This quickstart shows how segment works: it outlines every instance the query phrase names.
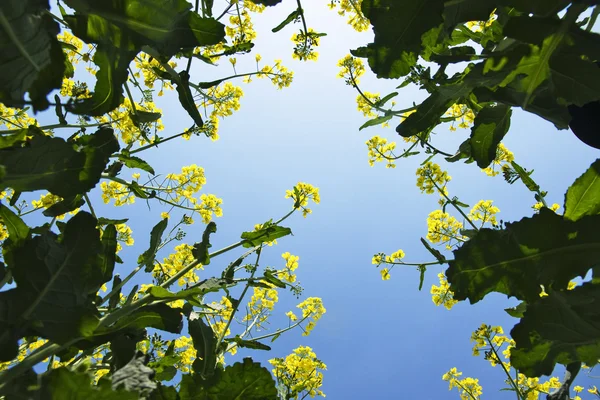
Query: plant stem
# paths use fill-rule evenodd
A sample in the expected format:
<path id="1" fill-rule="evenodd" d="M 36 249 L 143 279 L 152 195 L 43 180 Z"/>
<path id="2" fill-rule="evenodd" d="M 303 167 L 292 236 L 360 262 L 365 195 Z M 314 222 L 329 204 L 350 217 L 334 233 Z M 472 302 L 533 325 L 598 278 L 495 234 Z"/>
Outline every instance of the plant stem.
<path id="1" fill-rule="evenodd" d="M 475 225 L 464 212 L 460 207 L 455 204 L 454 203 L 437 184 L 432 177 L 428 175 L 429 178 L 432 183 L 436 188 L 441 195 L 446 199 L 448 203 L 452 205 L 469 223 L 476 231 L 480 230 Z"/>

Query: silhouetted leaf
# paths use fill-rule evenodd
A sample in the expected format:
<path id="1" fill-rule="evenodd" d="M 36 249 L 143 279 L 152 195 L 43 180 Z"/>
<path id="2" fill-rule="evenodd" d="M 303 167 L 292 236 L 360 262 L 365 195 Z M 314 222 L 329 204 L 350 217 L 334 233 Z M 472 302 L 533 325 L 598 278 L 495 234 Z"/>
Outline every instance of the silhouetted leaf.
<path id="1" fill-rule="evenodd" d="M 210 236 L 212 233 L 216 233 L 217 230 L 216 223 L 212 222 L 208 223 L 203 233 L 201 242 L 195 243 L 192 250 L 192 254 L 197 261 L 202 265 L 206 265 L 210 264 L 209 249 L 211 247 L 210 240 Z"/>
<path id="2" fill-rule="evenodd" d="M 480 168 L 485 168 L 489 166 L 496 157 L 497 147 L 507 132 L 510 126 L 510 120 L 512 113 L 510 107 L 502 104 L 498 104 L 494 106 L 487 106 L 478 112 L 475 118 L 473 127 L 471 129 L 471 135 L 470 139 L 471 149 L 470 153 L 477 163 Z"/>
<path id="3" fill-rule="evenodd" d="M 78 194 L 64 199 L 54 204 L 42 212 L 46 217 L 56 217 L 75 210 L 85 204 L 85 202 L 82 195 Z"/>
<path id="4" fill-rule="evenodd" d="M 569 188 L 565 194 L 564 213 L 565 218 L 575 221 L 587 215 L 595 215 L 600 214 L 600 159 L 598 159 L 579 177 L 575 181 Z"/>

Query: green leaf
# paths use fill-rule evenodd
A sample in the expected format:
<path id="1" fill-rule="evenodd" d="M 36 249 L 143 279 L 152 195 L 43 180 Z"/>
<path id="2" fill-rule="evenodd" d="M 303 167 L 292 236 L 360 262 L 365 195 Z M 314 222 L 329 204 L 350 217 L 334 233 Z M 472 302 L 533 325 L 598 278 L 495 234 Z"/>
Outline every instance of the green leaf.
<path id="1" fill-rule="evenodd" d="M 5 0 L 0 5 L 0 41 L 2 48 L 0 55 L 0 68 L 3 72 L 0 76 L 0 102 L 11 107 L 23 107 L 25 94 L 28 93 L 35 112 L 47 109 L 49 105 L 46 97 L 52 90 L 60 88 L 65 70 L 65 56 L 56 37 L 60 30 L 58 23 L 48 14 L 49 10 L 48 2 L 32 0 L 19 1 L 15 0 Z"/>
<path id="2" fill-rule="evenodd" d="M 527 308 L 527 304 L 526 302 L 522 302 L 517 305 L 517 306 L 510 308 L 505 309 L 506 312 L 511 316 L 519 319 L 523 318 L 525 312 Z"/>
<path id="3" fill-rule="evenodd" d="M 154 328 L 173 333 L 180 333 L 183 325 L 181 312 L 181 308 L 173 308 L 165 304 L 153 304 L 141 308 L 128 315 L 126 318 L 119 319 L 113 326 L 96 331 L 96 335 L 104 335 L 109 333 L 116 332 L 126 329 L 133 329 Z"/>
<path id="4" fill-rule="evenodd" d="M 503 138 L 508 131 L 510 126 L 510 120 L 512 113 L 510 106 L 498 104 L 494 106 L 486 106 L 478 112 L 471 130 L 470 145 L 471 143 L 471 154 L 477 163 L 478 167 L 485 168 L 489 166 L 496 157 L 497 148 Z"/>
<path id="5" fill-rule="evenodd" d="M 576 221 L 587 215 L 595 215 L 600 214 L 600 159 L 597 159 L 581 176 L 576 179 L 574 183 L 570 186 L 565 195 L 564 213 L 564 217 L 572 221 Z"/>
<path id="6" fill-rule="evenodd" d="M 7 349 L 0 355 L 4 361 L 4 356 L 9 353 L 21 335 L 27 335 L 44 337 L 61 344 L 75 337 L 91 336 L 98 323 L 97 312 L 92 302 L 95 294 L 105 281 L 103 268 L 100 257 L 102 246 L 96 226 L 96 220 L 88 213 L 81 211 L 66 223 L 61 241 L 54 233 L 49 232 L 24 240 L 21 244 L 4 250 L 17 287 L 0 293 L 0 348 Z"/>
<path id="7" fill-rule="evenodd" d="M 581 107 L 588 103 L 595 101 L 600 100 L 600 68 L 590 61 L 583 60 L 579 56 L 561 55 L 556 55 L 550 59 L 551 79 L 554 86 L 556 96 L 570 104 L 574 104 Z"/>
<path id="8" fill-rule="evenodd" d="M 129 168 L 137 168 L 145 171 L 155 176 L 155 171 L 147 162 L 140 158 L 134 156 L 130 156 L 122 154 L 119 154 L 118 157 L 123 164 Z"/>
<path id="9" fill-rule="evenodd" d="M 266 281 L 271 284 L 275 285 L 277 287 L 282 288 L 286 288 L 287 286 L 285 283 L 275 276 L 274 272 L 276 272 L 276 271 L 268 269 L 266 269 L 264 273 L 264 277 L 262 278 L 261 279 Z"/>
<path id="10" fill-rule="evenodd" d="M 158 112 L 152 112 L 141 110 L 136 108 L 135 112 L 129 112 L 129 116 L 136 127 L 143 123 L 151 123 L 156 121 L 161 118 L 162 114 Z"/>
<path id="11" fill-rule="evenodd" d="M 268 369 L 260 366 L 260 364 L 252 361 L 250 358 L 244 358 L 242 363 L 238 362 L 228 366 L 223 371 L 215 370 L 215 377 L 209 381 L 205 381 L 192 375 L 183 375 L 179 394 L 181 400 L 209 400 L 232 399 L 257 400 L 275 400 L 278 398 L 275 383 Z"/>
<path id="12" fill-rule="evenodd" d="M 426 266 L 424 265 L 420 265 L 418 268 L 420 274 L 419 281 L 419 285 L 418 290 L 421 291 L 423 286 L 425 273 L 426 271 Z"/>
<path id="13" fill-rule="evenodd" d="M 43 136 L 35 136 L 28 147 L 17 147 L 0 150 L 0 164 L 4 165 L 6 174 L 0 183 L 0 191 L 8 187 L 23 192 L 44 189 L 64 198 L 84 193 L 95 187 L 112 154 L 118 150 L 119 146 L 111 128 L 100 128 L 97 132 L 89 137 L 88 142 L 80 151 L 76 151 L 73 146 L 62 139 Z"/>
<path id="14" fill-rule="evenodd" d="M 85 202 L 82 195 L 78 194 L 80 195 L 71 196 L 56 203 L 51 206 L 42 212 L 44 216 L 50 217 L 54 217 L 64 215 L 65 213 L 73 211 L 85 204 Z"/>
<path id="15" fill-rule="evenodd" d="M 302 15 L 303 11 L 300 7 L 288 15 L 285 20 L 280 23 L 280 24 L 271 30 L 275 33 L 281 30 L 286 26 L 296 20 Z"/>
<path id="16" fill-rule="evenodd" d="M 194 101 L 194 99 L 189 86 L 189 74 L 185 71 L 179 72 L 180 80 L 172 81 L 176 86 L 176 91 L 177 91 L 179 100 L 182 106 L 188 113 L 198 127 L 203 127 L 203 121 L 201 116 Z"/>
<path id="17" fill-rule="evenodd" d="M 203 89 L 208 89 L 212 87 L 216 86 L 223 82 L 226 79 L 220 79 L 216 80 L 208 82 L 200 82 L 199 81 L 198 86 Z"/>
<path id="18" fill-rule="evenodd" d="M 149 395 L 157 386 L 156 382 L 151 378 L 154 374 L 154 370 L 146 365 L 148 362 L 149 356 L 140 351 L 138 351 L 136 355 L 131 359 L 129 363 L 113 373 L 112 378 L 112 388 L 115 390 L 122 388 L 130 392 L 136 392 L 142 397 Z"/>
<path id="19" fill-rule="evenodd" d="M 188 319 L 188 331 L 193 341 L 194 347 L 197 352 L 197 357 L 192 366 L 194 372 L 203 378 L 207 378 L 213 375 L 217 361 L 217 337 L 212 328 L 204 322 L 204 320 L 193 313 Z"/>
<path id="20" fill-rule="evenodd" d="M 244 239 L 243 247 L 247 248 L 254 247 L 266 242 L 272 241 L 279 238 L 289 235 L 292 233 L 290 228 L 273 225 L 270 223 L 265 223 L 262 228 L 257 231 L 247 232 L 242 232 L 241 239 Z"/>
<path id="21" fill-rule="evenodd" d="M 102 279 L 106 282 L 112 278 L 116 260 L 117 244 L 117 231 L 115 226 L 109 223 L 105 228 L 101 238 L 102 250 L 100 257 L 101 263 Z"/>
<path id="22" fill-rule="evenodd" d="M 431 29 L 440 25 L 443 21 L 444 0 L 423 0 L 418 2 L 407 0 L 363 0 L 361 7 L 363 15 L 370 20 L 375 35 L 373 43 L 352 52 L 356 57 L 367 57 L 372 71 L 376 73 L 378 78 L 397 78 L 408 74 L 417 61 L 417 55 L 421 53 L 422 48 L 421 37 Z"/>
<path id="23" fill-rule="evenodd" d="M 400 93 L 397 92 L 393 92 L 385 96 L 375 103 L 376 106 L 381 107 L 385 105 L 388 101 L 395 97 Z"/>
<path id="24" fill-rule="evenodd" d="M 168 225 L 168 218 L 163 219 L 152 228 L 150 236 L 150 244 L 148 249 L 138 257 L 137 263 L 146 265 L 145 272 L 151 272 L 154 268 L 154 260 L 160 244 L 162 240 L 162 236 L 164 232 Z"/>
<path id="25" fill-rule="evenodd" d="M 29 129 L 20 129 L 15 132 L 8 133 L 4 132 L 0 137 L 0 149 L 2 149 L 14 146 L 15 144 L 24 142 L 26 140 L 26 136 L 29 132 Z"/>
<path id="26" fill-rule="evenodd" d="M 123 224 L 127 222 L 128 220 L 127 218 L 119 219 L 113 219 L 101 217 L 99 217 L 98 220 L 98 226 L 102 226 L 110 224 L 118 225 L 119 224 Z"/>
<path id="27" fill-rule="evenodd" d="M 587 216 L 574 222 L 568 220 L 543 207 L 538 214 L 507 225 L 505 230 L 480 229 L 477 234 L 454 253 L 455 259 L 449 262 L 450 266 L 446 273 L 456 300 L 469 299 L 471 303 L 475 303 L 491 292 L 499 292 L 531 303 L 539 299 L 540 285 L 544 286 L 546 290 L 560 290 L 566 288 L 570 280 L 578 276 L 584 277 L 591 267 L 597 263 L 600 256 L 600 238 L 597 234 L 597 228 L 600 223 L 600 216 Z"/>
<path id="28" fill-rule="evenodd" d="M 441 252 L 436 249 L 432 248 L 426 240 L 422 238 L 420 238 L 421 242 L 428 251 L 435 257 L 438 262 L 442 263 L 446 263 L 446 259 L 442 254 Z"/>
<path id="29" fill-rule="evenodd" d="M 379 116 L 375 118 L 369 120 L 364 123 L 359 129 L 360 130 L 371 126 L 375 126 L 380 125 L 392 119 L 393 115 L 391 114 L 386 114 L 388 115 Z"/>
<path id="30" fill-rule="evenodd" d="M 267 6 L 274 6 L 280 3 L 281 3 L 282 0 L 257 0 L 252 2 L 256 3 L 254 4 L 259 4 Z"/>
<path id="31" fill-rule="evenodd" d="M 8 235 L 12 244 L 17 245 L 26 240 L 30 237 L 30 232 L 29 227 L 25 224 L 21 218 L 14 213 L 9 208 L 4 205 L 0 203 L 0 219 L 2 220 L 2 224 L 6 227 L 8 231 Z"/>
<path id="32" fill-rule="evenodd" d="M 249 349 L 263 350 L 270 351 L 271 347 L 261 343 L 255 340 L 246 340 L 242 339 L 238 334 L 234 338 L 230 338 L 226 339 L 227 342 L 231 342 L 236 343 L 238 347 L 251 348 Z"/>
<path id="33" fill-rule="evenodd" d="M 159 286 L 151 286 L 146 293 L 156 299 L 170 299 L 174 300 L 183 299 L 193 299 L 198 296 L 202 296 L 210 292 L 216 292 L 228 286 L 227 282 L 223 279 L 215 278 L 210 278 L 203 281 L 191 288 L 172 293 L 166 289 Z"/>
<path id="34" fill-rule="evenodd" d="M 517 174 L 518 174 L 522 181 L 525 185 L 530 191 L 535 192 L 539 191 L 539 186 L 530 176 L 531 172 L 528 173 L 528 172 L 523 169 L 520 165 L 513 161 L 511 161 L 511 165 Z"/>
<path id="35" fill-rule="evenodd" d="M 521 321 L 511 331 L 511 336 L 516 342 L 516 347 L 511 350 L 511 364 L 527 376 L 550 375 L 554 369 L 556 362 L 564 365 L 574 362 L 583 362 L 591 367 L 597 364 L 600 357 L 600 329 L 597 323 L 600 318 L 600 285 L 585 282 L 583 285 L 568 291 L 552 291 L 549 295 L 532 304 L 528 304 L 527 309 Z"/>
<path id="36" fill-rule="evenodd" d="M 136 197 L 144 199 L 149 199 L 149 194 L 135 181 L 133 181 L 128 184 L 128 187 L 130 190 Z"/>
<path id="37" fill-rule="evenodd" d="M 205 265 L 209 265 L 210 263 L 209 248 L 213 246 L 210 243 L 210 236 L 212 233 L 216 233 L 217 230 L 216 223 L 211 221 L 206 227 L 203 233 L 201 242 L 195 243 L 192 250 L 192 254 L 200 264 Z"/>

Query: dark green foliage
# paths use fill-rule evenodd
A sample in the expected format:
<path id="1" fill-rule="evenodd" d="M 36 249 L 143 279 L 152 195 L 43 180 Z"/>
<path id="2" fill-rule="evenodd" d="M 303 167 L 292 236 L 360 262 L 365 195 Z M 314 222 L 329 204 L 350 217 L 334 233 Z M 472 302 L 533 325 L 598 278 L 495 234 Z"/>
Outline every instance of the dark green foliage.
<path id="1" fill-rule="evenodd" d="M 0 76 L 0 101 L 8 106 L 24 107 L 24 94 L 28 93 L 35 111 L 44 110 L 49 106 L 46 96 L 54 89 L 60 88 L 65 70 L 65 56 L 56 37 L 60 29 L 58 24 L 51 16 L 43 13 L 49 10 L 49 4 L 47 0 L 7 0 L 0 3 L 0 68 L 3 72 Z"/>
<path id="2" fill-rule="evenodd" d="M 291 234 L 292 233 L 290 228 L 273 225 L 271 221 L 267 221 L 266 223 L 262 224 L 262 228 L 256 231 L 242 233 L 241 238 L 244 241 L 243 246 L 247 248 L 257 246 L 263 243 L 271 241 Z"/>
<path id="3" fill-rule="evenodd" d="M 212 233 L 216 233 L 217 230 L 216 223 L 210 222 L 206 227 L 203 233 L 201 242 L 194 244 L 192 254 L 200 264 L 205 265 L 210 264 L 209 248 L 212 247 L 209 240 Z"/>
<path id="4" fill-rule="evenodd" d="M 138 264 L 144 264 L 146 272 L 151 272 L 154 268 L 154 260 L 160 244 L 161 244 L 163 234 L 168 225 L 168 220 L 166 217 L 153 227 L 151 231 L 149 248 L 142 254 L 138 258 Z"/>
<path id="5" fill-rule="evenodd" d="M 600 214 L 600 158 L 590 166 L 586 172 L 576 179 L 572 186 L 568 189 L 565 195 L 564 214 L 565 218 L 575 221 L 587 215 L 596 215 Z"/>
<path id="6" fill-rule="evenodd" d="M 66 198 L 90 191 L 98 183 L 101 174 L 108 164 L 109 156 L 118 151 L 119 145 L 111 128 L 100 128 L 95 134 L 82 138 L 82 147 L 78 152 L 73 145 L 60 138 L 54 138 L 43 136 L 34 136 L 26 147 L 13 147 L 0 150 L 0 164 L 4 166 L 5 175 L 0 182 L 0 189 L 10 188 L 23 192 L 44 189 L 56 195 Z M 36 160 L 35 164 L 29 160 Z"/>
<path id="7" fill-rule="evenodd" d="M 503 104 L 494 106 L 485 106 L 476 116 L 471 132 L 470 145 L 471 143 L 471 155 L 475 160 L 480 168 L 485 168 L 489 166 L 496 157 L 496 151 L 497 147 L 510 127 L 511 108 Z"/>

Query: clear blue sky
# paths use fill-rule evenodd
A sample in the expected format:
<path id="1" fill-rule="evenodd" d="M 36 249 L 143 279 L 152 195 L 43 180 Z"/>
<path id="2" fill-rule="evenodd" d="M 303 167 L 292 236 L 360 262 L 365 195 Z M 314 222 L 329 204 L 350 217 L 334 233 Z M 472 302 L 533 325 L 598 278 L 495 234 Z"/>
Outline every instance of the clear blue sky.
<path id="1" fill-rule="evenodd" d="M 373 254 L 404 249 L 408 263 L 432 260 L 418 240 L 427 234 L 426 216 L 438 207 L 437 196 L 421 194 L 416 186 L 415 170 L 424 157 L 417 156 L 400 162 L 395 170 L 368 166 L 365 141 L 375 134 L 397 141 L 394 128 L 371 128 L 358 132 L 365 120 L 356 109 L 356 92 L 337 77 L 337 61 L 354 48 L 370 41 L 372 33 L 357 34 L 323 2 L 307 2 L 305 12 L 310 27 L 329 35 L 321 39 L 319 62 L 303 63 L 291 59 L 293 43 L 289 40 L 298 25 L 288 27 L 276 35 L 269 31 L 292 11 L 293 4 L 284 2 L 254 19 L 259 34 L 253 54 L 238 57 L 237 71 L 252 71 L 255 52 L 262 54 L 264 64 L 278 58 L 296 73 L 292 87 L 279 91 L 265 79 L 242 85 L 245 92 L 240 111 L 221 122 L 219 142 L 198 137 L 170 142 L 143 154 L 158 173 L 179 172 L 182 165 L 197 164 L 205 168 L 208 182 L 203 191 L 223 198 L 224 217 L 216 220 L 219 232 L 211 237 L 215 250 L 238 240 L 240 233 L 266 220 L 284 215 L 292 204 L 283 194 L 300 180 L 319 186 L 322 202 L 306 220 L 297 214 L 288 223 L 295 235 L 280 240 L 278 245 L 263 252 L 264 265 L 281 266 L 281 253 L 287 251 L 300 256 L 298 276 L 305 289 L 303 297 L 322 296 L 327 312 L 309 337 L 301 337 L 301 331 L 290 332 L 274 342 L 272 352 L 241 352 L 227 360 L 232 362 L 250 354 L 259 361 L 287 355 L 298 345 L 309 345 L 327 365 L 323 389 L 329 399 L 458 399 L 456 391 L 450 392 L 440 376 L 452 367 L 481 380 L 485 399 L 514 398 L 509 392 L 497 392 L 503 386 L 504 374 L 481 357 L 471 357 L 470 334 L 482 323 L 502 325 L 507 333 L 516 321 L 502 310 L 515 302 L 496 294 L 473 306 L 463 302 L 449 311 L 433 305 L 429 291 L 442 267 L 428 269 L 422 292 L 417 291 L 419 274 L 414 268 L 394 269 L 391 280 L 384 282 L 370 261 Z M 535 171 L 534 178 L 548 194 L 548 202 L 562 204 L 565 190 L 600 154 L 577 140 L 570 131 L 559 131 L 541 119 L 515 110 L 510 131 L 504 143 L 514 152 L 517 163 Z M 441 163 L 453 178 L 448 190 L 471 206 L 480 199 L 493 199 L 504 222 L 532 215 L 533 196 L 522 184 L 508 185 L 501 177 L 489 178 L 474 165 Z M 162 208 L 153 202 L 151 213 L 142 202 L 119 208 L 103 207 L 96 191 L 98 213 L 108 217 L 128 217 L 137 245 L 122 251 L 126 264 L 117 268 L 124 277 L 147 245 L 149 229 L 159 221 Z M 164 109 L 165 137 L 192 125 L 189 118 L 170 95 L 157 104 Z M 196 61 L 192 69 L 193 80 L 207 81 L 231 74 L 231 64 L 223 58 L 218 69 Z M 433 144 L 451 153 L 470 133 L 469 129 L 452 132 L 441 126 Z M 377 80 L 368 72 L 360 85 L 366 90 L 384 95 L 392 91 L 400 82 Z M 272 327 L 286 326 L 285 312 L 294 308 L 298 301 L 290 294 L 281 295 Z M 399 106 L 408 106 L 423 99 L 424 94 L 411 87 L 400 90 Z M 204 277 L 217 276 L 238 252 L 214 260 L 206 269 Z M 188 228 L 187 241 L 199 241 L 203 227 L 198 223 Z M 579 378 L 578 383 L 587 388 L 592 381 Z M 149 275 L 137 282 L 149 282 Z"/>

